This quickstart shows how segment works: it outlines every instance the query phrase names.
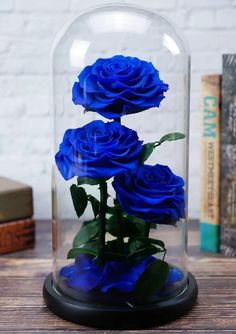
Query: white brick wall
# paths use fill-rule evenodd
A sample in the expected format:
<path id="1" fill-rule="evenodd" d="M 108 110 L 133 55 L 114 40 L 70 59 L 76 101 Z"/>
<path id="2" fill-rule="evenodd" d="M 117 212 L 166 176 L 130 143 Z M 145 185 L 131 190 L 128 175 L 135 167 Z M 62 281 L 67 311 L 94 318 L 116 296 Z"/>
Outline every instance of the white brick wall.
<path id="1" fill-rule="evenodd" d="M 0 0 L 0 174 L 20 180 L 32 185 L 34 189 L 35 207 L 35 215 L 39 218 L 45 218 L 50 216 L 50 144 L 49 140 L 50 133 L 49 110 L 49 88 L 48 84 L 49 52 L 54 37 L 63 24 L 73 17 L 80 11 L 86 9 L 88 1 L 76 0 Z M 227 52 L 236 52 L 236 0 L 146 0 L 126 1 L 122 2 L 140 3 L 161 13 L 172 20 L 184 30 L 189 41 L 192 58 L 192 75 L 190 159 L 190 217 L 199 217 L 199 143 L 200 135 L 199 104 L 199 94 L 200 78 L 203 73 L 221 72 L 221 54 Z M 107 3 L 118 2 L 110 0 L 101 1 L 97 0 L 90 0 L 89 5 L 96 5 L 102 2 Z"/>

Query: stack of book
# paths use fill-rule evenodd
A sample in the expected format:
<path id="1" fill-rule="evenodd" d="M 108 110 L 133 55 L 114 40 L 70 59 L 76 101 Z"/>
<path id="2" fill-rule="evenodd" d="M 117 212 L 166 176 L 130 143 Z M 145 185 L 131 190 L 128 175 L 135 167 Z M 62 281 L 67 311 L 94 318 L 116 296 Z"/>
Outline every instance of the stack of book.
<path id="1" fill-rule="evenodd" d="M 201 90 L 202 130 L 201 157 L 201 199 L 200 222 L 200 246 L 203 251 L 220 252 L 231 257 L 236 255 L 236 55 L 231 54 L 227 54 L 223 56 L 223 70 L 222 75 L 205 75 L 202 77 Z"/>
<path id="2" fill-rule="evenodd" d="M 33 218 L 33 213 L 32 188 L 24 184 L 6 178 L 0 177 L 0 254 L 13 252 L 34 247 L 35 237 L 35 222 Z"/>

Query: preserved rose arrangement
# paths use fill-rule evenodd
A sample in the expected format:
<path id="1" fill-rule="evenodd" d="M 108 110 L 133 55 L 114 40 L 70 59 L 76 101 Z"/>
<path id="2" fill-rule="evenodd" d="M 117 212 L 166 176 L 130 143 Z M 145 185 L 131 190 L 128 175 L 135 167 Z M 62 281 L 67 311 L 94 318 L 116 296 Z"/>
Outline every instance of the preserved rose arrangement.
<path id="1" fill-rule="evenodd" d="M 118 292 L 131 302 L 141 303 L 168 290 L 168 286 L 183 279 L 183 273 L 179 269 L 168 264 L 165 260 L 167 250 L 164 241 L 150 237 L 150 229 L 156 229 L 158 224 L 176 225 L 179 220 L 185 217 L 185 199 L 184 182 L 182 178 L 174 174 L 168 166 L 157 164 L 153 166 L 146 163 L 152 152 L 166 141 L 182 139 L 186 136 L 180 132 L 170 133 L 151 143 L 144 143 L 135 131 L 122 125 L 122 116 L 138 113 L 154 107 L 159 107 L 169 86 L 160 79 L 158 70 L 151 63 L 137 58 L 118 55 L 104 59 L 99 58 L 93 65 L 86 66 L 78 76 L 78 82 L 73 83 L 72 98 L 74 104 L 83 106 L 86 111 L 95 112 L 110 120 L 105 122 L 100 120 L 93 121 L 80 128 L 66 130 L 55 159 L 58 168 L 65 181 L 77 177 L 77 182 L 71 185 L 70 189 L 73 205 L 79 219 L 90 204 L 94 216 L 92 220 L 84 221 L 80 230 L 74 238 L 72 247 L 68 252 L 68 259 L 74 259 L 74 263 L 60 269 L 60 276 L 69 288 L 86 293 L 114 294 Z M 99 199 L 88 193 L 87 185 L 99 188 Z M 111 199 L 108 185 L 114 188 L 116 196 Z"/>

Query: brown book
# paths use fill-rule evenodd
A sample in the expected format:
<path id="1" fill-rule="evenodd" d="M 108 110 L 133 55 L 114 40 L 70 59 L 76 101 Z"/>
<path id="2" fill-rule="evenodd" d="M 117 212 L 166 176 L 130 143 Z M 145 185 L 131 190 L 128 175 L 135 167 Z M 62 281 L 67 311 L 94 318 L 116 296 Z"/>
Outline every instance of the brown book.
<path id="1" fill-rule="evenodd" d="M 19 220 L 0 224 L 0 254 L 8 253 L 22 250 L 32 248 L 34 247 L 35 239 L 35 221 L 32 219 L 25 219 L 23 220 Z"/>
<path id="2" fill-rule="evenodd" d="M 203 251 L 218 252 L 220 245 L 220 114 L 221 92 L 221 75 L 203 75 L 201 83 L 201 111 L 202 115 L 201 154 L 201 199 L 200 222 L 200 246 Z"/>
<path id="3" fill-rule="evenodd" d="M 24 184 L 4 177 L 0 177 L 0 223 L 10 221 L 26 218 L 32 217 L 33 215 L 32 187 Z"/>

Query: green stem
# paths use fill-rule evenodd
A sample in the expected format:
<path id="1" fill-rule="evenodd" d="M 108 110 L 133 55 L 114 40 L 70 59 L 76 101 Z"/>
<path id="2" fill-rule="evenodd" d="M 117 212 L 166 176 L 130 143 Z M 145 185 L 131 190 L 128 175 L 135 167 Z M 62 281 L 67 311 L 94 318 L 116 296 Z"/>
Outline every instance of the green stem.
<path id="1" fill-rule="evenodd" d="M 166 254 L 167 250 L 165 248 L 164 253 L 162 260 L 164 261 Z"/>
<path id="2" fill-rule="evenodd" d="M 122 214 L 122 210 L 119 204 L 116 210 L 116 215 L 117 233 L 117 241 L 119 252 L 122 253 L 124 244 L 123 235 L 123 227 Z M 114 121 L 120 124 L 121 124 L 121 117 L 114 119 Z M 116 198 L 117 200 L 117 197 Z"/>
<path id="3" fill-rule="evenodd" d="M 121 117 L 117 118 L 113 120 L 117 122 L 120 124 L 121 124 Z"/>
<path id="4" fill-rule="evenodd" d="M 145 222 L 145 238 L 148 238 L 149 236 L 151 225 L 151 223 L 149 222 Z"/>
<path id="5" fill-rule="evenodd" d="M 104 254 L 105 248 L 105 243 L 106 225 L 106 221 L 107 201 L 107 184 L 105 180 L 100 182 L 100 188 L 99 186 L 100 192 L 100 205 L 99 218 L 98 216 L 99 222 L 99 234 L 98 238 L 99 242 L 99 253 L 98 255 L 100 259 L 102 259 Z"/>
<path id="6" fill-rule="evenodd" d="M 118 205 L 116 210 L 116 214 L 117 232 L 117 241 L 119 252 L 122 253 L 124 244 L 123 235 L 123 225 L 122 214 L 122 210 L 120 206 L 121 205 Z"/>
<path id="7" fill-rule="evenodd" d="M 156 141 L 154 145 L 154 149 L 155 148 L 161 145 L 161 143 L 157 141 Z"/>

